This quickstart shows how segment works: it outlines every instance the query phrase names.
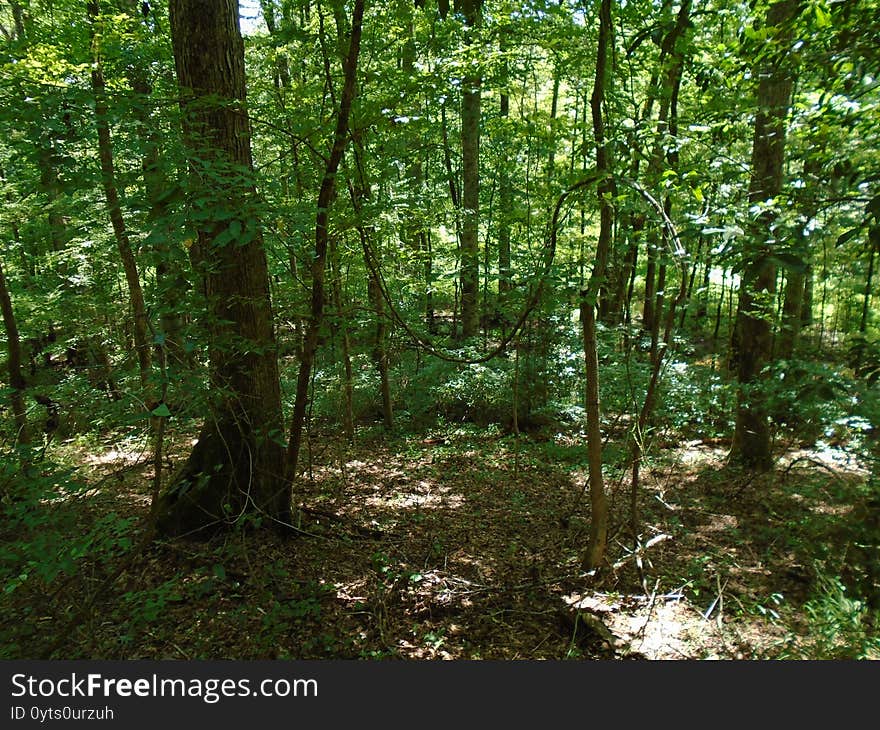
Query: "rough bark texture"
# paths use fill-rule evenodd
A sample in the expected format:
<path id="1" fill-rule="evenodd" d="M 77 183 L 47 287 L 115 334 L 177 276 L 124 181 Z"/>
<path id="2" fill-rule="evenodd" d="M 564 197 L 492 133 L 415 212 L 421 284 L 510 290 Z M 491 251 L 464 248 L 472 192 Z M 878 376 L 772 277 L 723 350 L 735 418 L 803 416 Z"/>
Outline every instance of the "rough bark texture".
<path id="1" fill-rule="evenodd" d="M 479 169 L 481 87 L 482 80 L 478 73 L 470 72 L 462 79 L 461 116 L 462 189 L 461 274 L 460 272 L 462 337 L 466 338 L 476 334 L 479 326 L 479 242 L 478 238 L 480 211 L 479 192 L 480 186 Z M 462 0 L 461 9 L 468 27 L 473 30 L 480 25 L 482 0 Z"/>
<path id="2" fill-rule="evenodd" d="M 174 53 L 184 118 L 184 136 L 190 157 L 192 206 L 211 318 L 206 324 L 211 338 L 210 360 L 213 407 L 186 464 L 163 495 L 157 514 L 160 533 L 182 534 L 208 527 L 236 523 L 243 515 L 257 515 L 272 521 L 290 521 L 290 485 L 283 479 L 282 415 L 279 377 L 270 302 L 267 263 L 258 224 L 249 210 L 253 189 L 248 179 L 252 168 L 249 121 L 243 109 L 245 86 L 243 43 L 238 24 L 238 9 L 235 0 L 170 0 L 170 16 Z"/>
<path id="3" fill-rule="evenodd" d="M 735 357 L 739 387 L 735 428 L 731 454 L 731 459 L 750 469 L 767 470 L 772 467 L 771 436 L 766 400 L 760 391 L 760 373 L 772 354 L 773 301 L 776 288 L 776 267 L 773 261 L 775 212 L 771 204 L 756 220 L 745 245 L 737 318 L 737 341 Z M 798 8 L 796 0 L 783 0 L 770 6 L 766 24 L 776 31 L 772 36 L 777 51 L 768 55 L 759 71 L 758 110 L 756 116 L 751 167 L 752 171 L 749 198 L 750 205 L 762 205 L 776 197 L 782 189 L 786 120 L 794 82 L 787 66 L 787 54 L 792 32 L 790 22 Z"/>

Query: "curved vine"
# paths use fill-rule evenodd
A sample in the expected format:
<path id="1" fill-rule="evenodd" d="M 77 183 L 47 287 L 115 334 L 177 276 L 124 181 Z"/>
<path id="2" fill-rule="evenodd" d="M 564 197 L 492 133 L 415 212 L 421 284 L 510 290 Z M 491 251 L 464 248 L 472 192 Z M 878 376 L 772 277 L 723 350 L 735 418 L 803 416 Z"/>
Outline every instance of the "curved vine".
<path id="1" fill-rule="evenodd" d="M 474 357 L 465 357 L 437 347 L 430 339 L 414 329 L 399 312 L 393 301 L 376 255 L 362 227 L 358 228 L 366 266 L 377 283 L 382 296 L 388 307 L 391 317 L 423 351 L 444 361 L 461 364 L 478 364 L 488 362 L 501 354 L 520 333 L 539 302 L 554 262 L 557 246 L 559 221 L 565 201 L 574 193 L 590 187 L 601 180 L 609 178 L 638 192 L 655 212 L 667 232 L 672 254 L 685 266 L 687 254 L 681 242 L 676 228 L 660 203 L 640 184 L 627 178 L 594 171 L 572 185 L 560 194 L 554 207 L 545 246 L 543 263 L 537 284 L 532 290 L 525 306 L 509 332 L 505 334 L 497 345 L 484 354 Z M 350 196 L 356 213 L 360 214 L 362 209 L 351 183 L 349 182 Z"/>

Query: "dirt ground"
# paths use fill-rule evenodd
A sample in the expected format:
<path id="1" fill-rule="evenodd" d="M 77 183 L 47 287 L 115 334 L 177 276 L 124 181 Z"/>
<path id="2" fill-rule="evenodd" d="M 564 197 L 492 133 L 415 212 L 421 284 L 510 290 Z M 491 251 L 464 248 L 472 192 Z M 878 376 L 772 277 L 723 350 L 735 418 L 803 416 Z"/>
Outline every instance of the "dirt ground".
<path id="1" fill-rule="evenodd" d="M 304 508 L 298 537 L 283 537 L 265 530 L 237 531 L 205 541 L 181 540 L 156 544 L 122 563 L 91 564 L 76 580 L 38 599 L 21 590 L 15 601 L 40 601 L 32 617 L 38 629 L 25 653 L 34 659 L 51 650 L 55 658 L 157 659 L 353 658 L 450 659 L 755 659 L 793 656 L 808 630 L 802 610 L 815 585 L 815 556 L 845 555 L 849 538 L 845 525 L 859 507 L 850 494 L 866 481 L 867 472 L 843 452 L 828 448 L 786 452 L 773 473 L 755 477 L 726 468 L 724 446 L 694 441 L 650 452 L 639 499 L 642 516 L 638 548 L 630 535 L 628 474 L 607 474 L 612 518 L 606 567 L 592 575 L 579 569 L 590 526 L 582 439 L 561 435 L 536 441 L 452 429 L 420 436 L 385 438 L 379 432 L 363 431 L 353 447 L 328 434 L 313 434 L 306 472 L 294 497 Z M 73 501 L 85 522 L 109 511 L 143 520 L 149 506 L 151 463 L 145 451 L 111 445 L 88 456 L 84 473 L 94 488 Z M 812 554 L 806 549 L 818 539 L 824 550 Z M 175 449 L 182 455 L 188 443 L 180 437 Z"/>

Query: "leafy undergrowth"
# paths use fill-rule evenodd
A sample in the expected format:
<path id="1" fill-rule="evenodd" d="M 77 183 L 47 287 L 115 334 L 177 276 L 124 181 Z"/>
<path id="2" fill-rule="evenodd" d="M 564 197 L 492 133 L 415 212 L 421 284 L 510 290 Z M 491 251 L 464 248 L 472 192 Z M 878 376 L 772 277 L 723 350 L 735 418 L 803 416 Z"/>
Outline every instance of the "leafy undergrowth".
<path id="1" fill-rule="evenodd" d="M 328 435 L 313 435 L 311 463 L 295 498 L 307 507 L 300 528 L 309 535 L 287 538 L 265 530 L 238 530 L 206 542 L 170 541 L 137 552 L 138 529 L 148 509 L 151 472 L 148 455 L 132 445 L 84 451 L 69 444 L 66 458 L 78 462 L 79 488 L 62 490 L 49 471 L 46 498 L 2 532 L 4 586 L 0 639 L 4 658 L 355 658 L 460 659 L 703 658 L 877 658 L 877 517 L 866 471 L 837 450 L 787 452 L 773 474 L 754 477 L 725 468 L 723 450 L 698 441 L 654 453 L 643 474 L 641 546 L 634 552 L 629 532 L 627 479 L 610 473 L 611 528 L 607 567 L 594 577 L 578 569 L 589 528 L 584 445 L 574 436 L 531 442 L 469 429 L 427 435 L 389 438 L 365 431 L 353 448 Z M 17 570 L 26 561 L 58 570 Z"/>

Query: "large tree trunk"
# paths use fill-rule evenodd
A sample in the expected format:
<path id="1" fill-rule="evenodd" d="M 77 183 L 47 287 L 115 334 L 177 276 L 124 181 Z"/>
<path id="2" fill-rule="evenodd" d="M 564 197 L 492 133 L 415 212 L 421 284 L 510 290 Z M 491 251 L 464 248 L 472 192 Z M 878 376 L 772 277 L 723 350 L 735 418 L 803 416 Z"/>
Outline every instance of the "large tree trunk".
<path id="1" fill-rule="evenodd" d="M 772 258 L 776 217 L 772 203 L 756 220 L 745 242 L 737 318 L 736 359 L 738 383 L 736 422 L 731 454 L 733 460 L 749 469 L 766 470 L 772 468 L 771 435 L 766 398 L 761 392 L 761 371 L 772 355 L 773 302 L 776 286 L 776 266 Z M 793 81 L 789 68 L 788 47 L 792 33 L 790 22 L 798 7 L 796 0 L 782 0 L 769 7 L 767 18 L 771 42 L 776 43 L 776 51 L 765 57 L 764 67 L 759 69 L 758 106 L 755 122 L 749 202 L 753 207 L 771 201 L 781 192 L 782 186 L 787 113 L 791 100 Z"/>
<path id="2" fill-rule="evenodd" d="M 478 237 L 480 210 L 479 193 L 480 182 L 479 175 L 480 120 L 481 98 L 481 78 L 478 72 L 472 70 L 462 79 L 461 116 L 462 181 L 462 205 L 461 270 L 460 274 L 462 337 L 467 338 L 476 334 L 479 324 L 479 242 Z M 461 10 L 470 29 L 476 29 L 480 25 L 482 0 L 461 0 Z"/>
<path id="3" fill-rule="evenodd" d="M 249 121 L 244 109 L 245 85 L 243 44 L 238 24 L 238 8 L 235 0 L 170 0 L 171 29 L 191 175 L 190 195 L 211 319 L 205 324 L 210 337 L 212 409 L 185 466 L 162 496 L 157 512 L 157 527 L 163 534 L 182 534 L 210 527 L 236 523 L 246 515 L 281 524 L 290 522 L 290 487 L 283 475 L 282 407 L 266 258 L 261 233 L 253 212 L 254 189 L 247 173 L 252 170 Z"/>

